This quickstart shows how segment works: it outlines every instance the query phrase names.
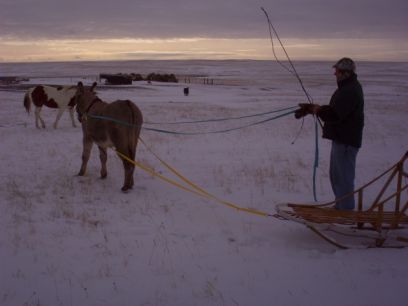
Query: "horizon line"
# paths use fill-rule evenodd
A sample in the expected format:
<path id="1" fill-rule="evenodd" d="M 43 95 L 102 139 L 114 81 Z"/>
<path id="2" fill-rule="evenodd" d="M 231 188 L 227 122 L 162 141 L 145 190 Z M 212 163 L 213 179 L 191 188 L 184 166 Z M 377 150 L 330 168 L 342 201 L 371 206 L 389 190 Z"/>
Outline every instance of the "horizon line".
<path id="1" fill-rule="evenodd" d="M 69 63 L 92 62 L 130 62 L 153 61 L 211 61 L 215 62 L 230 61 L 239 61 L 278 62 L 276 59 L 267 59 L 245 58 L 228 58 L 220 59 L 198 58 L 175 58 L 177 59 L 161 58 L 163 59 L 157 58 L 154 59 L 150 58 L 143 58 L 139 59 L 83 59 L 61 60 L 46 60 L 18 61 L 1 61 L 0 59 L 0 64 L 28 64 L 63 63 Z M 354 61 L 361 62 L 390 63 L 407 63 L 408 60 L 376 59 L 357 59 Z M 337 60 L 335 59 L 291 59 L 291 61 L 298 62 L 332 62 Z M 279 59 L 279 62 L 290 62 L 286 59 Z"/>

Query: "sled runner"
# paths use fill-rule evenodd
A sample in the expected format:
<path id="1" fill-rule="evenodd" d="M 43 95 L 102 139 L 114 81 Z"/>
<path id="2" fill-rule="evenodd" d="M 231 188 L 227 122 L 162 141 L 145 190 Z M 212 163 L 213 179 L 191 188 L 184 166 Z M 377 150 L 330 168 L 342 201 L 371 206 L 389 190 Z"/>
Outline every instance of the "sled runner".
<path id="1" fill-rule="evenodd" d="M 338 200 L 318 205 L 296 204 L 282 204 L 277 206 L 277 213 L 280 217 L 303 224 L 324 239 L 340 248 L 371 247 L 408 247 L 408 174 L 404 168 L 404 164 L 408 157 L 408 150 L 403 157 L 392 167 L 368 183 L 353 192 L 352 196 L 357 196 L 357 209 L 353 211 L 345 211 L 334 209 L 335 204 Z M 368 199 L 374 188 L 380 188 L 379 192 L 372 200 Z"/>

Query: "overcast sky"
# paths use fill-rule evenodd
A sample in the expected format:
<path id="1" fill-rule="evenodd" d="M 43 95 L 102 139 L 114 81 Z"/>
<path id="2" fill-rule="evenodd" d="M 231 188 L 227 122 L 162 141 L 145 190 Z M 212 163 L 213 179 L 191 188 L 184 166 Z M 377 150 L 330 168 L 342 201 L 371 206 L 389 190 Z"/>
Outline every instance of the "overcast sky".
<path id="1" fill-rule="evenodd" d="M 281 38 L 295 41 L 338 40 L 350 39 L 369 41 L 375 46 L 382 41 L 387 52 L 392 52 L 393 47 L 398 55 L 408 57 L 401 48 L 407 46 L 408 38 L 408 0 L 267 0 L 263 1 L 243 0 L 205 0 L 201 1 L 191 0 L 26 0 L 0 0 L 0 44 L 7 44 L 0 53 L 0 60 L 8 61 L 7 52 L 11 51 L 10 42 L 16 48 L 20 45 L 43 40 L 57 42 L 61 40 L 102 40 L 121 39 L 146 40 L 181 39 L 196 38 L 207 39 L 208 44 L 212 39 L 243 40 L 254 39 L 265 40 L 267 33 L 266 19 L 260 9 L 261 5 L 268 11 L 271 19 Z"/>

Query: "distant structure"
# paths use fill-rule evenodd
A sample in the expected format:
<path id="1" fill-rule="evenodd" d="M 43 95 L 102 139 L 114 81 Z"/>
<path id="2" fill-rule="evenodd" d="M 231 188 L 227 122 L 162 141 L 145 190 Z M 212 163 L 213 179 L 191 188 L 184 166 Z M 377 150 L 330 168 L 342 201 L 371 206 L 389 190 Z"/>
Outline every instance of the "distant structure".
<path id="1" fill-rule="evenodd" d="M 104 79 L 106 80 L 106 84 L 113 85 L 131 85 L 133 80 L 132 81 L 132 77 L 130 75 L 118 74 L 100 74 L 100 79 Z"/>
<path id="2" fill-rule="evenodd" d="M 177 83 L 178 81 L 177 77 L 173 74 L 164 74 L 152 73 L 148 74 L 144 79 L 142 75 L 133 73 L 127 74 L 123 73 L 111 74 L 101 73 L 99 76 L 100 79 L 106 79 L 105 83 L 111 85 L 131 85 L 133 81 L 139 81 L 146 80 L 149 84 L 153 81 L 162 82 L 172 82 Z"/>
<path id="3" fill-rule="evenodd" d="M 29 79 L 27 78 L 22 77 L 8 76 L 0 76 L 0 84 L 3 85 L 19 84 L 21 82 L 25 81 L 29 81 Z"/>
<path id="4" fill-rule="evenodd" d="M 178 81 L 177 77 L 173 74 L 163 74 L 155 73 L 151 73 L 146 76 L 146 80 L 161 82 L 171 82 L 178 83 Z"/>

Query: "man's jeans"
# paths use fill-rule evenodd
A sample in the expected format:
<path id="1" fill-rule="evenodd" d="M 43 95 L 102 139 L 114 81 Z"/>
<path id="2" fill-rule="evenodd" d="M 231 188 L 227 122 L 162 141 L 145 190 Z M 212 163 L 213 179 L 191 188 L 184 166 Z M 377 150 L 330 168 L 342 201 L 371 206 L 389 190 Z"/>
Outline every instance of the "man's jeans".
<path id="1" fill-rule="evenodd" d="M 334 141 L 332 143 L 330 159 L 330 178 L 332 189 L 337 200 L 354 191 L 355 168 L 356 162 L 356 157 L 359 149 L 349 145 L 345 145 Z M 336 209 L 345 210 L 353 210 L 355 206 L 354 195 L 344 198 L 335 204 Z"/>

